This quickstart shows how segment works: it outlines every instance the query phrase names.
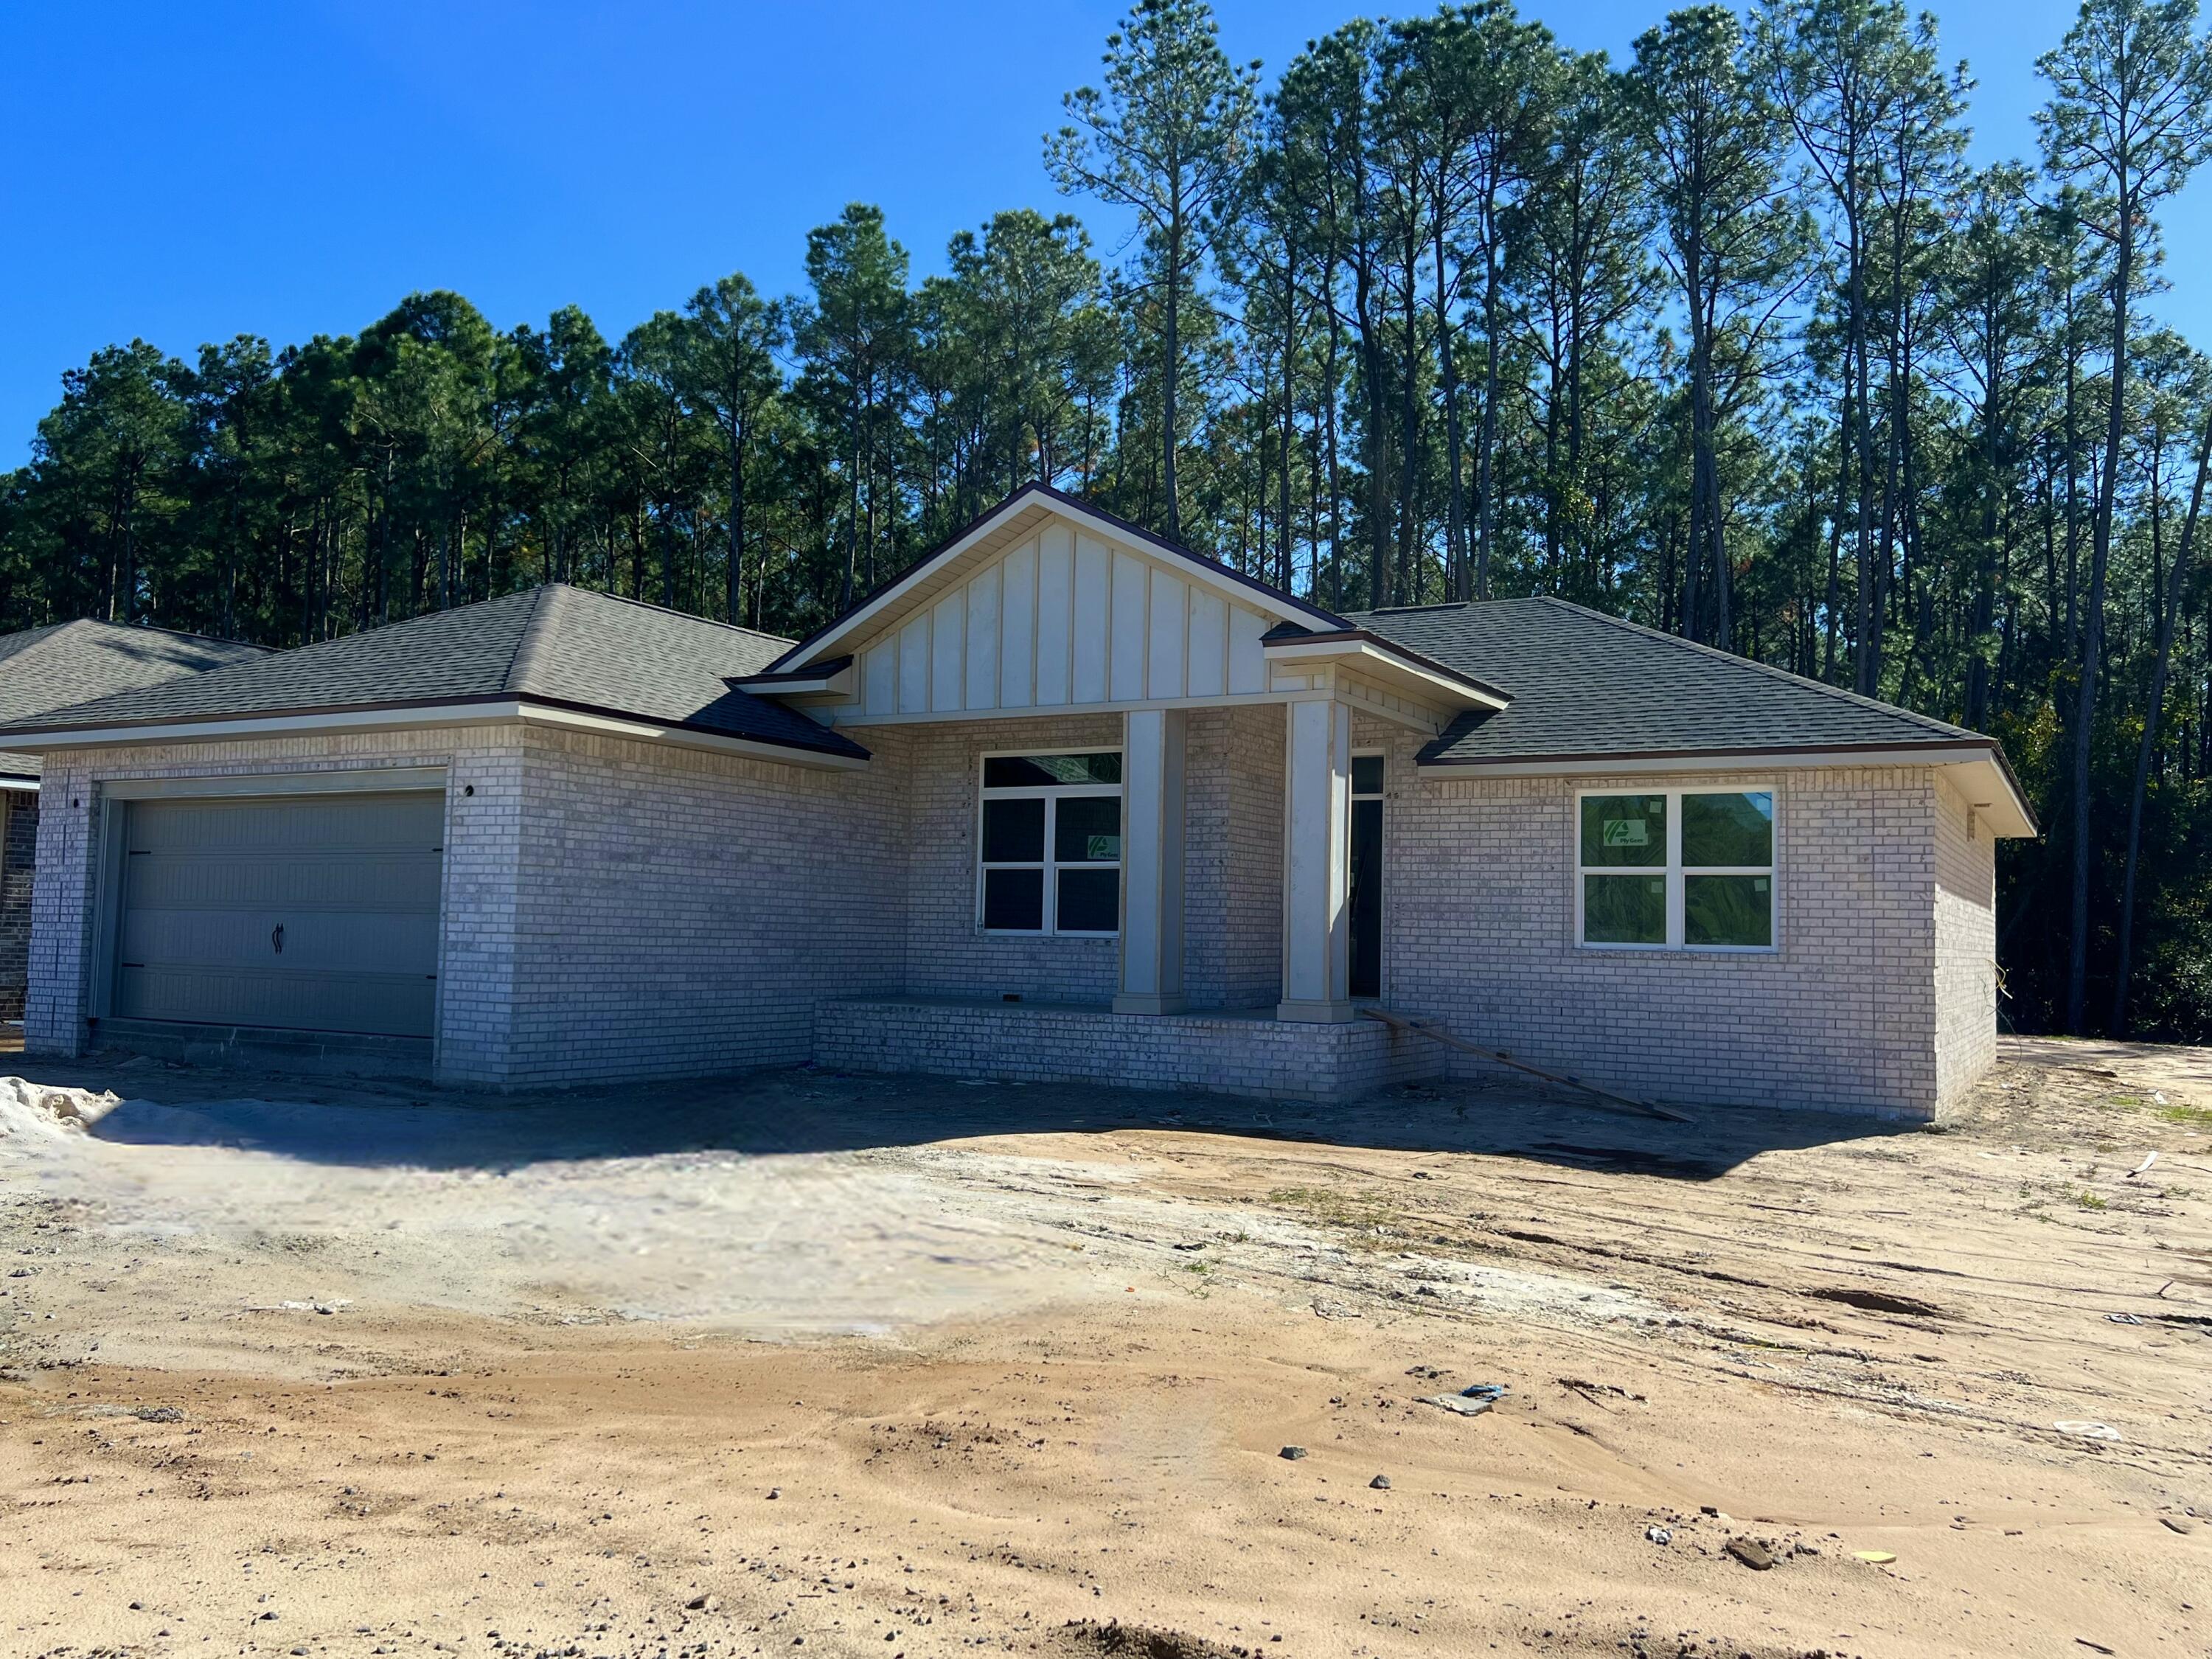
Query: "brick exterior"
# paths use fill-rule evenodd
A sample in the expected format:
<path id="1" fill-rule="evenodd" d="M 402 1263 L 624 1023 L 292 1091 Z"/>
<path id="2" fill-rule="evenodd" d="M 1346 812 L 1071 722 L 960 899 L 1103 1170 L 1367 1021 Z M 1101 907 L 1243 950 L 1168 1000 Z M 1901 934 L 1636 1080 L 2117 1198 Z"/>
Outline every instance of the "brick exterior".
<path id="1" fill-rule="evenodd" d="M 1960 857 L 1960 882 L 1979 891 L 1980 922 L 1938 893 L 1939 828 L 1950 793 L 1932 769 L 1821 769 L 1667 776 L 1666 786 L 1768 784 L 1777 792 L 1778 949 L 1770 955 L 1590 950 L 1574 943 L 1573 799 L 1578 788 L 1656 787 L 1653 777 L 1415 778 L 1413 735 L 1362 716 L 1355 720 L 1355 745 L 1387 748 L 1385 1004 L 1442 1022 L 1457 1036 L 1623 1090 L 1692 1103 L 1800 1106 L 1934 1118 L 1994 1056 L 1994 1003 L 1972 966 L 1993 953 L 1987 923 L 1994 842 L 1982 830 L 1977 853 Z M 1960 971 L 1938 975 L 1938 915 Z"/>
<path id="2" fill-rule="evenodd" d="M 526 729 L 514 1008 L 505 1063 L 479 1073 L 485 1080 L 515 1085 L 690 1075 L 802 1063 L 811 1054 L 814 1006 L 825 996 L 899 990 L 907 877 L 903 847 L 890 833 L 900 786 L 896 771 L 826 772 L 534 727 Z"/>
<path id="3" fill-rule="evenodd" d="M 1285 729 L 1282 708 L 1267 707 L 1193 710 L 1187 734 L 1185 981 L 1188 1002 L 1194 1008 L 1272 1007 L 1280 998 Z"/>
<path id="4" fill-rule="evenodd" d="M 816 1053 L 850 1066 L 884 1063 L 1325 1096 L 1440 1063 L 1445 1051 L 1419 1040 L 1402 1066 L 1385 1029 L 1212 1018 L 1153 1021 L 1065 1010 L 1042 1022 L 1037 1003 L 1106 1004 L 1116 988 L 1114 940 L 984 937 L 975 916 L 978 761 L 985 751 L 1120 745 L 1119 715 L 1070 715 L 866 727 L 872 767 L 835 773 L 521 724 L 50 754 L 38 835 L 27 1039 L 35 1053 L 77 1053 L 89 994 L 100 779 L 441 764 L 450 768 L 436 1069 L 441 1079 L 512 1086 L 692 1074 L 793 1063 Z M 1384 1004 L 1468 1038 L 1632 1091 L 1690 1103 L 1799 1105 L 1933 1117 L 1955 1100 L 1993 1058 L 1992 839 L 1933 769 L 1832 768 L 1666 781 L 1771 783 L 1778 792 L 1779 949 L 1770 956 L 1589 951 L 1573 944 L 1571 804 L 1577 786 L 1650 787 L 1652 779 L 1417 777 L 1415 734 L 1360 715 L 1353 744 L 1386 750 Z M 1186 986 L 1194 1009 L 1265 1007 L 1279 994 L 1281 941 L 1283 711 L 1270 705 L 1193 711 L 1188 732 Z M 1007 991 L 1029 1000 L 1020 1010 L 979 1001 L 957 1018 L 906 1010 L 872 1037 L 860 1012 L 898 998 L 993 999 Z"/>
<path id="5" fill-rule="evenodd" d="M 903 1000 L 823 1001 L 816 1013 L 815 1048 L 820 1063 L 847 1071 L 928 1073 L 1015 1082 L 1092 1081 L 1140 1089 L 1204 1088 L 1210 1092 L 1332 1103 L 1352 1099 L 1389 1085 L 1441 1074 L 1448 1049 L 1366 1019 L 1334 1025 L 1293 1024 L 1258 1013 L 1130 1017 L 1098 1009 Z"/>
<path id="6" fill-rule="evenodd" d="M 23 1015 L 28 973 L 33 894 L 39 819 L 39 795 L 28 790 L 0 791 L 0 1018 L 20 1019 Z"/>
<path id="7" fill-rule="evenodd" d="M 459 1080 L 487 1078 L 504 1064 L 517 994 L 515 970 L 518 827 L 521 821 L 522 729 L 518 726 L 486 726 L 414 732 L 335 734 L 48 754 L 43 764 L 26 1044 L 33 1054 L 67 1058 L 82 1052 L 93 981 L 93 944 L 97 894 L 95 860 L 102 814 L 115 808 L 94 786 L 105 780 L 262 775 L 435 765 L 449 768 L 441 956 L 438 1059 L 441 1075 Z"/>
<path id="8" fill-rule="evenodd" d="M 906 990 L 915 994 L 994 995 L 1006 990 L 1050 1001 L 1110 1002 L 1118 982 L 1118 942 L 1111 939 L 1027 938 L 984 933 L 977 925 L 977 846 L 981 761 L 985 753 L 1121 747 L 1124 722 L 1119 714 L 1091 714 L 869 727 L 860 735 L 882 767 L 902 781 L 903 815 L 898 836 L 907 859 L 907 920 L 903 967 Z"/>

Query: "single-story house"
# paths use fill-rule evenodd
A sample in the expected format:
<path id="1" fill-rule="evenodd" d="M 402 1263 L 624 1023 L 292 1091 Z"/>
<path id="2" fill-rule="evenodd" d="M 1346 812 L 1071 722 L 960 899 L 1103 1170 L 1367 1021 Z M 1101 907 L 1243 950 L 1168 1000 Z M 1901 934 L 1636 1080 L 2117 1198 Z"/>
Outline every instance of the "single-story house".
<path id="1" fill-rule="evenodd" d="M 103 698 L 0 732 L 45 760 L 27 1042 L 53 1056 L 103 1043 L 284 1042 L 394 1057 L 447 1082 L 506 1087 L 667 1077 L 799 1063 L 1027 1079 L 1078 1078 L 1330 1099 L 1482 1060 L 1360 1014 L 1372 1005 L 1528 1061 L 1650 1097 L 1938 1115 L 1991 1061 L 1995 1042 L 1994 841 L 2034 832 L 2029 808 L 1993 739 L 1548 598 L 1333 614 L 1042 486 L 1029 485 L 813 637 L 797 643 L 556 584 Z"/>
<path id="2" fill-rule="evenodd" d="M 0 635 L 0 725 L 14 725 L 110 692 L 145 686 L 262 655 L 260 647 L 176 631 L 84 619 Z M 0 1019 L 20 1020 L 25 998 L 41 763 L 33 753 L 0 752 Z"/>

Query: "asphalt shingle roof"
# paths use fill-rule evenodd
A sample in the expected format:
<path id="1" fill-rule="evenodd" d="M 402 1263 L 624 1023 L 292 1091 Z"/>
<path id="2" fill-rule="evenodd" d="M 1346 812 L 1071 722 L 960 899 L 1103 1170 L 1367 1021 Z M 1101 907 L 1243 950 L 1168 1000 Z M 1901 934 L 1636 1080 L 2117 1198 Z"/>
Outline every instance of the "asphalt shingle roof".
<path id="1" fill-rule="evenodd" d="M 1513 701 L 1504 711 L 1466 713 L 1422 751 L 1425 763 L 1454 763 L 1695 753 L 1894 748 L 1922 744 L 1989 745 L 1990 739 L 1951 725 L 1554 599 L 1535 598 L 1353 613 L 1349 621 L 1507 692 Z"/>
<path id="2" fill-rule="evenodd" d="M 162 629 L 84 619 L 0 635 L 0 726 L 22 725 L 54 709 L 118 691 L 154 685 L 265 656 L 262 647 Z M 0 775 L 38 776 L 40 764 L 36 756 L 0 751 Z"/>
<path id="3" fill-rule="evenodd" d="M 780 638 L 562 584 L 554 584 L 276 653 L 181 681 L 103 696 L 11 723 L 52 730 L 520 697 L 806 750 L 860 757 L 866 750 L 794 709 L 731 688 L 726 678 L 758 672 L 789 647 Z"/>

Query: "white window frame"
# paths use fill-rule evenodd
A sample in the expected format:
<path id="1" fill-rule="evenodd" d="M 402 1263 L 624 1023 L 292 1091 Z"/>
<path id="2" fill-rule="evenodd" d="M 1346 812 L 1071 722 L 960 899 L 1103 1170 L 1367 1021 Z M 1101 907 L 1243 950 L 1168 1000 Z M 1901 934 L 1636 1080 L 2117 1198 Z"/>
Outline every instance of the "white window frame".
<path id="1" fill-rule="evenodd" d="M 1095 744 L 1053 748 L 1027 748 L 985 751 L 976 757 L 975 924 L 979 933 L 994 938 L 1030 939 L 1060 937 L 1080 939 L 1117 939 L 1120 927 L 1101 931 L 1060 928 L 1057 915 L 1058 873 L 1060 869 L 1115 869 L 1126 891 L 1127 823 L 1125 750 L 1119 744 Z M 1108 797 L 1122 800 L 1122 859 L 1109 866 L 1094 860 L 1062 865 L 1054 859 L 1057 810 L 1053 803 L 1059 799 Z M 1108 753 L 1121 757 L 1124 768 L 1124 783 L 1111 785 L 1070 785 L 986 788 L 981 781 L 989 760 Z M 983 810 L 987 801 L 1039 799 L 1046 801 L 1042 861 L 985 861 Z M 984 924 L 986 872 L 994 869 L 1041 869 L 1043 884 L 1042 929 L 991 928 Z"/>
<path id="2" fill-rule="evenodd" d="M 1770 956 L 1778 954 L 1784 945 L 1780 873 L 1783 860 L 1783 793 L 1774 782 L 1762 780 L 1692 784 L 1642 785 L 1632 782 L 1575 788 L 1569 822 L 1569 862 L 1571 872 L 1572 942 L 1577 950 L 1597 951 L 1668 952 L 1704 955 Z M 1767 793 L 1773 801 L 1771 865 L 1761 866 L 1698 866 L 1686 872 L 1681 854 L 1682 799 L 1685 795 Z M 1688 874 L 1767 876 L 1771 911 L 1771 944 L 1764 945 L 1691 945 L 1686 942 L 1685 876 Z M 1666 797 L 1667 843 L 1665 866 L 1588 866 L 1582 862 L 1581 840 L 1583 805 L 1587 799 L 1641 795 Z M 1585 938 L 1585 876 L 1663 872 L 1666 884 L 1666 940 L 1656 943 L 1590 941 Z"/>

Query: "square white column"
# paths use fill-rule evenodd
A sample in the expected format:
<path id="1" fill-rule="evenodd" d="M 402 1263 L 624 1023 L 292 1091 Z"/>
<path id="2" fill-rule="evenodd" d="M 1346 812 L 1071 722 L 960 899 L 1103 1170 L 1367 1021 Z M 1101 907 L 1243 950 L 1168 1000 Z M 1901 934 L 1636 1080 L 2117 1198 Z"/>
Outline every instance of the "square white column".
<path id="1" fill-rule="evenodd" d="M 1122 895 L 1120 982 L 1112 1006 L 1116 1013 L 1166 1015 L 1183 1009 L 1183 949 L 1186 715 L 1183 710 L 1133 710 L 1125 714 Z"/>
<path id="2" fill-rule="evenodd" d="M 1349 991 L 1349 882 L 1348 835 L 1351 800 L 1351 711 L 1334 701 L 1293 701 L 1286 708 L 1285 822 L 1282 993 L 1276 1016 L 1281 1020 L 1336 1023 L 1355 1017 Z"/>

